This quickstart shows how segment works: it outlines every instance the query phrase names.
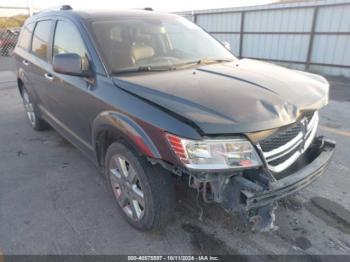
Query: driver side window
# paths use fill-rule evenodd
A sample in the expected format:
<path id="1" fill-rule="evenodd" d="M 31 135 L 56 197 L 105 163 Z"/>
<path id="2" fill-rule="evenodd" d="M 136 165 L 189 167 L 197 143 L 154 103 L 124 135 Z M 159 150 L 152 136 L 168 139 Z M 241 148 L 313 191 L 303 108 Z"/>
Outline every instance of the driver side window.
<path id="1" fill-rule="evenodd" d="M 54 39 L 53 52 L 53 56 L 58 54 L 67 53 L 73 53 L 77 54 L 81 57 L 82 61 L 82 66 L 83 70 L 89 70 L 89 63 L 86 49 L 83 41 L 80 35 L 80 33 L 73 24 L 65 21 L 58 21 L 56 27 Z"/>

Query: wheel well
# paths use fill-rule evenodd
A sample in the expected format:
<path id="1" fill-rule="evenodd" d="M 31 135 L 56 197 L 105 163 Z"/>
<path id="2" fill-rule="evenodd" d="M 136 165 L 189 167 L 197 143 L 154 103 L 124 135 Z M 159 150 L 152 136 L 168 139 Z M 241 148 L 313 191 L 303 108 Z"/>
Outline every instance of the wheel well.
<path id="1" fill-rule="evenodd" d="M 23 81 L 19 78 L 17 78 L 17 84 L 19 91 L 22 97 L 22 93 L 24 85 Z"/>
<path id="2" fill-rule="evenodd" d="M 105 157 L 107 150 L 111 144 L 115 142 L 119 142 L 125 145 L 126 146 L 136 154 L 140 154 L 140 150 L 139 152 L 131 142 L 122 135 L 115 131 L 105 130 L 102 131 L 101 130 L 97 136 L 95 146 L 97 157 L 97 159 L 99 166 L 103 167 L 105 162 Z"/>

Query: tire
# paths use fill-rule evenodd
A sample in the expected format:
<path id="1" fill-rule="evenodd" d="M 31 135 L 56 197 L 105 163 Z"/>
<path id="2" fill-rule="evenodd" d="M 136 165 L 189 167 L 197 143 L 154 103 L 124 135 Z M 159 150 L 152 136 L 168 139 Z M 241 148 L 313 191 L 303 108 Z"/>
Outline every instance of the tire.
<path id="1" fill-rule="evenodd" d="M 140 231 L 157 230 L 162 228 L 167 225 L 174 216 L 176 199 L 175 187 L 173 177 L 166 171 L 160 167 L 151 165 L 145 158 L 136 154 L 123 144 L 119 143 L 113 143 L 108 148 L 105 159 L 105 174 L 107 178 L 109 186 L 114 197 L 118 208 L 127 222 Z"/>
<path id="2" fill-rule="evenodd" d="M 23 87 L 22 92 L 22 98 L 25 110 L 27 117 L 28 120 L 33 129 L 37 131 L 42 131 L 48 129 L 49 127 L 48 123 L 44 120 L 38 116 L 38 111 L 37 106 L 33 100 L 27 89 Z"/>

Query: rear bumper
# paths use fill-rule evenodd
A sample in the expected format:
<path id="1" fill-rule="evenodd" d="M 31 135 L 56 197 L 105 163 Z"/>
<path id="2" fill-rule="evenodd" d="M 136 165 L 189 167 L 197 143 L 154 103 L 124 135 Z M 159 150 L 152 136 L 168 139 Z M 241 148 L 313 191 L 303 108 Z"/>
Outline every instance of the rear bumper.
<path id="1" fill-rule="evenodd" d="M 304 188 L 313 182 L 325 172 L 335 151 L 335 142 L 322 138 L 315 138 L 314 147 L 311 154 L 311 162 L 301 169 L 294 173 L 289 175 L 282 179 L 270 183 L 268 189 L 263 189 L 258 191 L 246 190 L 247 189 L 241 191 L 241 195 L 242 207 L 247 211 L 269 205 L 278 200 L 296 192 Z"/>

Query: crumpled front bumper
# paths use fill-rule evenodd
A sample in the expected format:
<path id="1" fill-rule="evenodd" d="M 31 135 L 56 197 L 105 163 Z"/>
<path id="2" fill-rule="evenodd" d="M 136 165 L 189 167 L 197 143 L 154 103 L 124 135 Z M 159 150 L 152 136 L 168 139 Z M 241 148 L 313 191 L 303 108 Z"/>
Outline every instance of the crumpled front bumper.
<path id="1" fill-rule="evenodd" d="M 285 197 L 298 191 L 304 188 L 310 184 L 323 174 L 325 170 L 326 170 L 335 151 L 335 142 L 322 138 L 317 138 L 319 146 L 318 151 L 319 155 L 308 164 L 304 167 L 296 172 L 276 181 L 270 182 L 268 189 L 262 190 L 257 192 L 253 192 L 249 190 L 242 190 L 241 193 L 243 196 L 244 203 L 243 204 L 245 209 L 248 210 L 265 206 L 270 204 L 275 201 Z"/>
<path id="2" fill-rule="evenodd" d="M 267 231 L 274 228 L 274 211 L 277 206 L 277 200 L 284 198 L 304 188 L 314 181 L 323 174 L 328 166 L 335 151 L 335 142 L 326 139 L 322 137 L 314 138 L 313 143 L 303 155 L 302 163 L 298 166 L 294 166 L 291 170 L 287 170 L 286 175 L 282 178 L 275 177 L 274 179 L 270 179 L 266 183 L 266 173 L 260 170 L 252 176 L 251 174 L 232 176 L 228 183 L 223 187 L 221 205 L 226 209 L 232 212 L 237 212 L 241 214 L 245 222 L 253 225 L 253 229 L 263 231 Z M 265 180 L 265 183 L 260 182 Z"/>

